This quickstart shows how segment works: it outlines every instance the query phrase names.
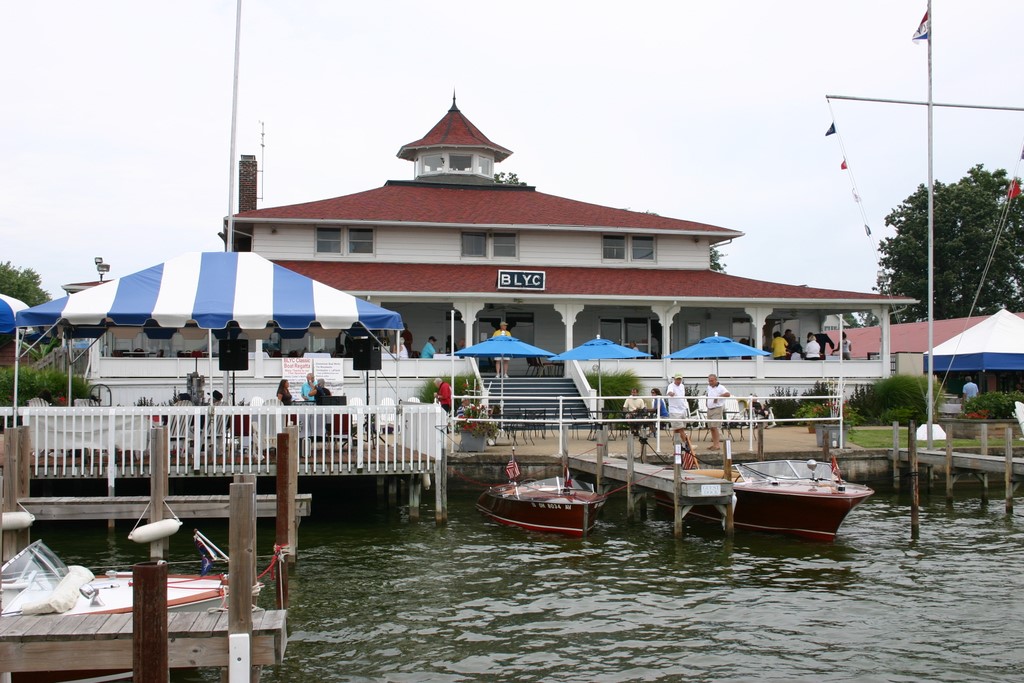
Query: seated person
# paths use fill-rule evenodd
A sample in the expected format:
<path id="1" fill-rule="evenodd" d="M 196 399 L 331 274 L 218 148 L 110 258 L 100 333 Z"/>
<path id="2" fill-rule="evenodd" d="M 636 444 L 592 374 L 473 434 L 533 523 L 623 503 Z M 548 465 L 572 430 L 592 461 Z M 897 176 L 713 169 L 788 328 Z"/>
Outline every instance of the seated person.
<path id="1" fill-rule="evenodd" d="M 317 405 L 323 404 L 323 399 L 332 395 L 332 392 L 326 387 L 324 378 L 318 378 L 316 382 L 315 401 Z"/>

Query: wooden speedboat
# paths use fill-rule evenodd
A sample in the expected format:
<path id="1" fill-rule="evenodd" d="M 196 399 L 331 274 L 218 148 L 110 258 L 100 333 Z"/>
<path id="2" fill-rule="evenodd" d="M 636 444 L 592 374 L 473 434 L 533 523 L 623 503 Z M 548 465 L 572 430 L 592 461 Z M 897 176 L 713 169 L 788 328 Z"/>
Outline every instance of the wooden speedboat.
<path id="1" fill-rule="evenodd" d="M 734 527 L 738 529 L 786 534 L 817 541 L 833 541 L 838 530 L 848 514 L 858 505 L 874 493 L 869 487 L 842 481 L 834 465 L 813 460 L 774 460 L 733 465 Z M 713 506 L 694 506 L 686 517 L 722 524 L 722 512 Z M 724 476 L 721 470 L 686 470 L 720 478 Z M 671 498 L 660 493 L 657 498 L 658 505 L 672 508 Z"/>
<path id="2" fill-rule="evenodd" d="M 15 614 L 52 614 L 75 615 L 125 613 L 132 611 L 133 589 L 131 572 L 111 571 L 97 577 L 83 567 L 68 567 L 42 540 L 34 542 L 2 566 L 3 616 Z M 168 609 L 172 611 L 192 611 L 222 606 L 227 586 L 222 576 L 168 575 L 167 588 Z"/>
<path id="3" fill-rule="evenodd" d="M 36 540 L 2 566 L 2 612 L 0 616 L 0 630 L 4 617 L 20 615 L 57 615 L 88 616 L 133 612 L 133 572 L 110 571 L 98 577 L 82 566 L 67 566 L 42 540 Z M 169 575 L 167 579 L 168 611 L 196 611 L 224 607 L 226 598 L 227 582 L 224 575 Z M 13 683 L 88 682 L 130 680 L 132 673 L 113 670 L 56 670 L 13 673 Z"/>
<path id="4" fill-rule="evenodd" d="M 485 516 L 499 523 L 535 531 L 562 534 L 575 537 L 585 536 L 592 531 L 599 511 L 607 499 L 605 495 L 594 491 L 592 486 L 572 479 L 556 477 L 538 481 L 514 482 L 490 487 L 479 496 L 476 506 Z"/>

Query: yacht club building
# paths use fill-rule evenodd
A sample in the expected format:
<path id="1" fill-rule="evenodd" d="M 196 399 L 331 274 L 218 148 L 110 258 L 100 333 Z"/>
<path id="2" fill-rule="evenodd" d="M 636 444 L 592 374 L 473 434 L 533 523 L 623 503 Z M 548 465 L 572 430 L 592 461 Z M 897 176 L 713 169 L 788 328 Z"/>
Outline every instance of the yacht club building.
<path id="1" fill-rule="evenodd" d="M 623 361 L 616 367 L 627 367 L 654 387 L 675 371 L 696 379 L 710 371 L 709 362 L 656 360 L 715 333 L 766 348 L 774 331 L 792 330 L 800 340 L 822 330 L 829 315 L 869 311 L 882 321 L 880 352 L 841 363 L 785 363 L 759 357 L 720 361 L 719 372 L 742 390 L 768 396 L 775 385 L 808 386 L 817 380 L 837 376 L 869 380 L 891 374 L 888 327 L 890 309 L 910 303 L 909 299 L 756 280 L 711 270 L 711 248 L 743 237 L 736 229 L 592 204 L 541 192 L 533 186 L 495 182 L 496 167 L 513 152 L 489 139 L 459 110 L 453 97 L 451 109 L 420 139 L 400 146 L 397 156 L 411 163 L 411 180 L 389 180 L 379 187 L 348 195 L 285 206 L 257 208 L 256 157 L 243 155 L 240 165 L 239 212 L 233 217 L 232 250 L 254 252 L 295 271 L 400 313 L 414 337 L 411 349 L 417 353 L 431 336 L 439 353 L 491 336 L 503 320 L 517 338 L 558 354 L 598 335 L 653 353 L 655 360 Z M 185 375 L 217 376 L 217 363 L 197 350 L 206 340 L 117 339 L 112 335 L 94 349 L 88 378 L 111 386 L 115 403 L 132 402 L 133 385 L 151 387 L 162 378 L 183 388 Z M 250 368 L 234 373 L 239 399 L 268 394 L 285 372 L 278 356 L 341 355 L 346 339 L 321 339 L 309 334 L 304 339 L 250 339 Z M 416 359 L 385 358 L 381 375 L 398 378 L 399 399 L 413 394 L 426 377 L 473 370 L 470 360 Z M 346 361 L 345 375 L 354 384 L 370 383 Z M 573 369 L 575 382 L 585 385 L 586 366 Z M 526 361 L 513 361 L 512 374 L 526 374 Z"/>
<path id="2" fill-rule="evenodd" d="M 400 312 L 415 336 L 415 350 L 431 335 L 444 342 L 450 335 L 451 311 L 456 311 L 455 342 L 474 343 L 492 335 L 503 319 L 517 338 L 555 352 L 563 351 L 598 335 L 657 354 L 677 350 L 715 333 L 767 346 L 774 330 L 792 329 L 800 338 L 820 330 L 828 314 L 869 311 L 887 322 L 889 309 L 907 302 L 876 294 L 823 289 L 748 279 L 711 270 L 711 247 L 743 237 L 736 229 L 591 204 L 540 192 L 533 186 L 496 183 L 495 167 L 513 152 L 487 138 L 457 107 L 454 100 L 450 109 L 421 139 L 402 145 L 397 156 L 412 163 L 412 180 L 388 180 L 382 187 L 339 197 L 286 206 L 255 209 L 254 158 L 243 159 L 241 211 L 236 215 L 234 249 L 253 251 L 308 276 Z"/>

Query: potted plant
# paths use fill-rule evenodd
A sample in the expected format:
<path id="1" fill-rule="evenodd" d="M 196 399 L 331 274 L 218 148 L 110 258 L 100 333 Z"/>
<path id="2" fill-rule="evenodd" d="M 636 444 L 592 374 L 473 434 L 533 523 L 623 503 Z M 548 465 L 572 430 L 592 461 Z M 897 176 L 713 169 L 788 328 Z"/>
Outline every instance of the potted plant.
<path id="1" fill-rule="evenodd" d="M 485 449 L 489 440 L 494 439 L 498 431 L 496 422 L 490 421 L 491 417 L 487 409 L 482 405 L 475 403 L 468 403 L 461 408 L 456 418 L 456 430 L 460 435 L 460 451 L 465 452 L 479 452 Z"/>
<path id="2" fill-rule="evenodd" d="M 830 409 L 826 404 L 817 402 L 802 401 L 794 413 L 795 418 L 807 420 L 801 424 L 807 425 L 809 433 L 815 433 L 817 425 L 824 424 L 818 420 L 822 418 L 832 417 Z"/>

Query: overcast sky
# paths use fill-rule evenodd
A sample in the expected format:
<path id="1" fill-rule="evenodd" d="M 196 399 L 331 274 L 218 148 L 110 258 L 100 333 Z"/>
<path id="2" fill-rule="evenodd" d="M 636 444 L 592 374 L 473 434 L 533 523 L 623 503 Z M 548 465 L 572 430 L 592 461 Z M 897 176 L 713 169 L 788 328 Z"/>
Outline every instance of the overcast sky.
<path id="1" fill-rule="evenodd" d="M 179 0 L 173 3 L 60 1 L 7 4 L 0 29 L 0 260 L 36 270 L 53 297 L 64 283 L 95 280 L 94 256 L 111 263 L 110 277 L 126 275 L 187 251 L 223 249 L 216 235 L 229 208 L 228 184 L 239 154 L 256 154 L 264 171 L 262 208 L 341 196 L 412 177 L 413 165 L 395 157 L 401 145 L 421 138 L 446 112 L 456 91 L 459 109 L 492 140 L 515 153 L 495 170 L 515 173 L 540 191 L 577 200 L 715 224 L 746 233 L 724 249 L 727 273 L 764 280 L 867 292 L 876 284 L 876 240 L 892 235 L 883 218 L 927 179 L 926 108 L 826 100 L 826 94 L 925 101 L 927 94 L 927 45 L 911 42 L 927 1 L 655 2 L 360 2 L 243 0 L 236 160 L 229 157 L 236 3 L 222 0 Z M 1024 2 L 935 0 L 933 8 L 934 101 L 1024 107 L 1019 45 Z M 1017 174 L 1024 135 L 1024 113 L 935 109 L 935 178 L 953 183 L 977 163 Z M 874 239 L 867 239 L 850 180 L 854 178 Z M 840 136 L 824 137 L 834 117 Z M 841 171 L 843 143 L 850 171 Z"/>

